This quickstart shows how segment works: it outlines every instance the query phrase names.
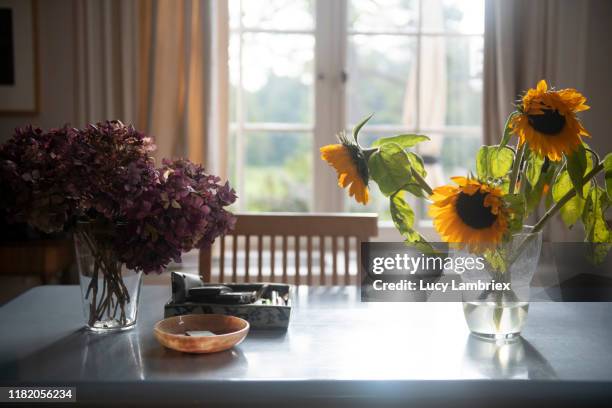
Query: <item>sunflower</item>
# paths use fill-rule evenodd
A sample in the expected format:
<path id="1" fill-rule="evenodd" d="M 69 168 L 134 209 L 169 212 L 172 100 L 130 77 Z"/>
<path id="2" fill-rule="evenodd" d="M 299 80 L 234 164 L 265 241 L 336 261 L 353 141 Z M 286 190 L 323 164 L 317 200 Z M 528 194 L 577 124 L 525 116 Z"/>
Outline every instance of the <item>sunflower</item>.
<path id="1" fill-rule="evenodd" d="M 565 89 L 557 91 L 549 90 L 545 80 L 541 80 L 535 89 L 528 90 L 522 99 L 522 104 L 518 108 L 519 113 L 512 118 L 510 125 L 514 133 L 518 135 L 520 145 L 528 142 L 531 149 L 553 161 L 561 160 L 563 153 L 567 155 L 576 150 L 581 143 L 581 137 L 589 135 L 576 116 L 577 112 L 588 110 L 589 106 L 585 104 L 586 98 L 574 89 Z"/>
<path id="2" fill-rule="evenodd" d="M 367 186 L 369 177 L 366 159 L 364 153 L 357 144 L 351 141 L 343 133 L 339 137 L 340 144 L 327 145 L 320 148 L 321 158 L 329 163 L 335 169 L 338 174 L 338 185 L 343 188 L 349 186 L 349 195 L 354 197 L 357 202 L 366 205 L 369 200 L 369 191 Z"/>
<path id="3" fill-rule="evenodd" d="M 461 246 L 466 245 L 473 251 L 481 251 L 499 243 L 508 229 L 508 211 L 503 206 L 501 197 L 503 193 L 500 189 L 480 182 L 476 180 L 463 177 L 453 177 L 452 180 L 459 186 L 447 185 L 435 188 L 430 198 L 433 202 L 429 209 L 429 214 L 433 219 L 434 227 L 445 242 L 455 243 Z"/>

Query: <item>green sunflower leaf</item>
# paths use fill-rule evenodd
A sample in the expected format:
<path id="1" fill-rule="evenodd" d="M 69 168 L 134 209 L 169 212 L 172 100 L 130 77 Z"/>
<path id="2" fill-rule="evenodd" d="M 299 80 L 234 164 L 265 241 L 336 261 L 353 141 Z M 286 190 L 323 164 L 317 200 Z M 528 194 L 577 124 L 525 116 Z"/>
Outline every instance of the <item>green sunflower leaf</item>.
<path id="1" fill-rule="evenodd" d="M 408 203 L 403 199 L 404 191 L 398 191 L 390 197 L 390 213 L 395 226 L 400 233 L 405 239 L 406 243 L 425 253 L 431 253 L 435 252 L 431 244 L 426 241 L 424 237 L 419 234 L 414 228 L 414 221 L 415 217 L 414 212 Z"/>
<path id="2" fill-rule="evenodd" d="M 582 144 L 586 151 L 587 164 L 586 173 L 593 169 L 593 165 L 594 165 L 593 161 L 593 157 L 592 153 L 591 153 L 587 150 L 590 149 L 589 145 L 583 141 Z"/>
<path id="3" fill-rule="evenodd" d="M 514 158 L 514 154 L 512 150 L 504 148 L 505 149 L 496 149 L 491 152 L 491 172 L 494 177 L 502 177 L 508 173 L 511 170 Z"/>
<path id="4" fill-rule="evenodd" d="M 538 207 L 542 197 L 543 184 L 541 180 L 534 186 L 527 184 L 524 188 L 524 193 L 526 209 L 526 214 L 530 214 Z"/>
<path id="5" fill-rule="evenodd" d="M 552 205 L 553 201 L 552 192 L 549 186 L 553 185 L 553 180 L 557 173 L 559 165 L 554 162 L 548 162 L 548 166 L 543 166 L 547 169 L 542 169 L 536 185 L 532 185 L 528 182 L 524 187 L 524 192 L 526 203 L 526 216 L 532 213 L 539 205 L 543 198 L 547 209 Z"/>
<path id="6" fill-rule="evenodd" d="M 571 228 L 581 216 L 583 212 L 585 201 L 581 196 L 585 195 L 588 190 L 589 186 L 588 184 L 583 187 L 585 189 L 580 196 L 576 195 L 571 198 L 566 204 L 561 207 L 560 212 L 561 218 L 567 226 Z M 559 176 L 553 186 L 552 191 L 553 201 L 558 202 L 570 191 L 574 188 L 573 184 L 567 171 L 563 171 Z"/>
<path id="7" fill-rule="evenodd" d="M 506 194 L 509 192 L 509 179 L 508 177 L 504 177 L 501 182 L 498 186 L 502 191 L 505 195 Z"/>
<path id="8" fill-rule="evenodd" d="M 508 143 L 510 139 L 512 133 L 512 129 L 510 126 L 511 121 L 514 116 L 519 114 L 519 112 L 515 111 L 514 110 L 509 116 L 504 126 L 504 131 L 499 145 L 498 150 L 502 150 Z"/>
<path id="9" fill-rule="evenodd" d="M 412 182 L 402 187 L 402 189 L 408 192 L 417 197 L 424 198 L 428 198 L 429 196 L 422 188 L 418 183 L 412 183 Z"/>
<path id="10" fill-rule="evenodd" d="M 487 178 L 489 175 L 489 146 L 483 146 L 477 151 L 476 163 L 476 167 L 478 178 L 483 179 Z"/>
<path id="11" fill-rule="evenodd" d="M 399 191 L 391 196 L 390 201 L 390 211 L 392 219 L 398 231 L 403 235 L 409 233 L 414 225 L 414 219 L 415 217 L 414 212 L 408 203 L 404 200 L 402 191 Z"/>
<path id="12" fill-rule="evenodd" d="M 612 200 L 612 153 L 608 153 L 610 154 L 607 154 L 603 161 L 604 167 L 605 179 L 605 183 L 607 194 L 609 200 Z"/>
<path id="13" fill-rule="evenodd" d="M 412 152 L 407 152 L 407 155 L 413 170 L 414 170 L 422 177 L 426 177 L 427 172 L 426 172 L 422 158 L 418 155 Z"/>
<path id="14" fill-rule="evenodd" d="M 586 241 L 594 243 L 612 243 L 612 231 L 609 230 L 605 217 L 605 210 L 609 207 L 610 203 L 605 191 L 601 188 L 596 186 L 591 191 L 587 198 L 582 217 L 585 229 Z"/>
<path id="15" fill-rule="evenodd" d="M 506 205 L 510 210 L 510 216 L 509 229 L 513 232 L 522 230 L 523 221 L 525 213 L 525 197 L 520 194 L 505 194 L 502 198 Z"/>
<path id="16" fill-rule="evenodd" d="M 527 162 L 526 177 L 531 186 L 535 186 L 537 183 L 540 177 L 545 159 L 536 153 L 534 152 L 530 152 Z"/>
<path id="17" fill-rule="evenodd" d="M 577 193 L 580 197 L 584 198 L 583 190 L 584 178 L 588 166 L 587 153 L 583 145 L 581 143 L 576 151 L 566 157 L 567 161 L 567 171 Z"/>
<path id="18" fill-rule="evenodd" d="M 492 178 L 499 178 L 505 176 L 510 171 L 514 159 L 514 155 L 513 151 L 507 148 L 500 149 L 494 146 L 482 146 L 477 154 L 477 160 L 476 164 L 478 177 L 481 179 Z"/>
<path id="19" fill-rule="evenodd" d="M 412 147 L 416 145 L 421 142 L 431 140 L 428 136 L 423 135 L 411 134 L 403 134 L 395 136 L 389 137 L 385 137 L 378 139 L 372 143 L 372 147 L 378 147 L 384 144 L 389 143 L 396 143 L 405 149 Z"/>
<path id="20" fill-rule="evenodd" d="M 577 195 L 571 198 L 561 209 L 560 214 L 562 219 L 568 228 L 572 228 L 575 223 L 579 220 L 585 204 L 585 200 Z"/>
<path id="21" fill-rule="evenodd" d="M 358 136 L 360 131 L 367 122 L 372 118 L 374 114 L 373 113 L 371 114 L 365 118 L 353 128 L 353 137 L 356 143 L 358 143 Z"/>
<path id="22" fill-rule="evenodd" d="M 586 257 L 588 261 L 595 265 L 600 265 L 606 261 L 608 254 L 612 248 L 612 243 L 590 243 L 587 247 Z"/>
<path id="23" fill-rule="evenodd" d="M 399 190 L 411 181 L 411 163 L 405 151 L 397 143 L 389 143 L 381 146 L 378 151 L 374 152 L 370 157 L 368 161 L 368 167 L 371 178 L 377 183 L 381 191 L 385 196 L 389 196 Z"/>
<path id="24" fill-rule="evenodd" d="M 545 201 L 544 202 L 546 209 L 550 208 L 553 204 L 552 187 L 559 172 L 561 167 L 561 162 L 549 162 L 548 169 L 544 172 L 541 178 L 547 186 L 547 191 L 544 197 Z"/>

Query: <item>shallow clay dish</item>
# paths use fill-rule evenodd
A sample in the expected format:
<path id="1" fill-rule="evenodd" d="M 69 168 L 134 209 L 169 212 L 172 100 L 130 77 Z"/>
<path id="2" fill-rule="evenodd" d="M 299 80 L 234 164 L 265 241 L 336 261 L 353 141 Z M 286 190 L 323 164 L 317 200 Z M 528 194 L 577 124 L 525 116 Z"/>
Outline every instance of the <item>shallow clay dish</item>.
<path id="1" fill-rule="evenodd" d="M 156 323 L 154 327 L 154 335 L 161 344 L 168 348 L 187 353 L 212 353 L 227 350 L 243 341 L 248 333 L 250 325 L 247 321 L 237 317 L 213 314 L 198 314 L 169 317 Z M 214 336 L 186 336 L 185 331 L 209 331 L 215 334 Z"/>

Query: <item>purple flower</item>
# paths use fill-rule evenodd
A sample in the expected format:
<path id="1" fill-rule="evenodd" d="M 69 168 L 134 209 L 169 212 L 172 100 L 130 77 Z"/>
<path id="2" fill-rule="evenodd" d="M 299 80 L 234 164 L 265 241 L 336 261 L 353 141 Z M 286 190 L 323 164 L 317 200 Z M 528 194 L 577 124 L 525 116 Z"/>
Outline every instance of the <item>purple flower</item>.
<path id="1" fill-rule="evenodd" d="M 117 249 L 123 249 L 121 259 L 130 267 L 146 271 L 160 271 L 171 261 L 180 262 L 181 253 L 192 249 L 210 246 L 217 237 L 228 232 L 235 222 L 234 216 L 223 208 L 233 203 L 237 197 L 227 183 L 223 185 L 219 184 L 219 178 L 205 173 L 202 167 L 185 160 L 164 161 L 163 166 L 158 170 L 159 180 L 155 190 L 150 191 L 132 207 L 128 215 L 127 233 L 118 236 Z"/>
<path id="2" fill-rule="evenodd" d="M 164 161 L 162 167 L 156 169 L 151 153 L 154 149 L 151 139 L 131 126 L 126 126 L 118 121 L 107 121 L 88 126 L 82 130 L 65 127 L 45 132 L 30 126 L 16 130 L 15 135 L 0 148 L 0 206 L 9 221 L 22 221 L 48 233 L 77 226 L 76 219 L 100 224 L 103 231 L 112 231 L 115 255 L 129 267 L 146 272 L 161 271 L 171 261 L 180 262 L 182 252 L 211 245 L 218 236 L 226 233 L 234 226 L 235 217 L 224 208 L 235 202 L 236 194 L 228 183 L 220 184 L 220 178 L 205 173 L 203 168 L 186 160 Z"/>

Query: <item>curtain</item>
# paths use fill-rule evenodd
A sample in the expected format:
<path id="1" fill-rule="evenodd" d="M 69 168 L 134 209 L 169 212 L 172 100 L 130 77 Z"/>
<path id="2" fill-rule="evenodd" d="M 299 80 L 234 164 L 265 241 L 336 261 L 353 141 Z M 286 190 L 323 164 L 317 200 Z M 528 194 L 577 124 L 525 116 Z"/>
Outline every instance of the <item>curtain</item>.
<path id="1" fill-rule="evenodd" d="M 136 101 L 137 87 L 138 60 L 136 51 L 138 46 L 137 29 L 137 10 L 133 1 L 102 1 L 89 0 L 73 2 L 74 23 L 73 32 L 75 97 L 76 103 L 75 121 L 77 126 L 108 119 L 119 119 L 127 123 L 134 123 L 136 119 L 137 105 Z"/>
<path id="2" fill-rule="evenodd" d="M 569 87 L 582 89 L 585 84 L 587 31 L 589 12 L 589 2 L 569 0 L 486 0 L 485 6 L 484 117 L 484 127 L 485 143 L 490 144 L 498 143 L 507 116 L 514 109 L 513 105 L 517 96 L 527 89 L 536 85 L 539 80 L 545 78 L 549 84 L 559 88 Z"/>
<path id="3" fill-rule="evenodd" d="M 587 31 L 589 16 L 589 2 L 568 0 L 485 0 L 484 115 L 484 143 L 489 144 L 497 144 L 501 137 L 506 118 L 513 111 L 517 96 L 529 88 L 533 88 L 540 79 L 546 79 L 549 85 L 558 88 L 572 88 L 583 89 L 585 84 Z M 556 241 L 571 240 L 577 239 L 578 231 L 568 231 L 557 218 L 549 223 L 544 232 L 545 239 Z M 534 217 L 539 218 L 544 211 L 540 210 Z"/>
<path id="4" fill-rule="evenodd" d="M 75 15 L 77 23 L 75 36 L 76 60 L 80 111 L 78 117 L 81 123 L 110 119 L 117 119 L 133 124 L 153 137 L 157 146 L 156 159 L 184 157 L 198 163 L 205 164 L 210 172 L 225 176 L 228 128 L 227 107 L 228 70 L 227 66 L 228 14 L 226 0 L 129 0 L 75 1 Z"/>
<path id="5" fill-rule="evenodd" d="M 440 129 L 444 128 L 447 109 L 447 39 L 443 36 L 423 38 L 420 48 L 419 63 L 419 76 L 416 75 L 416 67 L 411 70 L 407 85 L 404 99 L 403 124 L 408 127 L 418 124 L 419 129 Z M 431 139 L 428 143 L 419 146 L 419 152 L 424 158 L 427 166 L 428 180 L 431 185 L 441 185 L 445 183 L 440 164 L 431 159 L 440 157 L 441 149 L 445 134 L 427 132 Z M 441 0 L 429 0 L 422 3 L 421 18 L 426 18 L 428 22 L 428 30 L 444 32 L 444 8 Z M 416 108 L 413 101 L 417 99 L 417 81 L 421 84 Z"/>

